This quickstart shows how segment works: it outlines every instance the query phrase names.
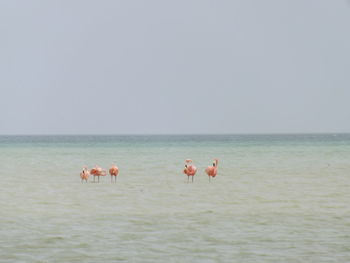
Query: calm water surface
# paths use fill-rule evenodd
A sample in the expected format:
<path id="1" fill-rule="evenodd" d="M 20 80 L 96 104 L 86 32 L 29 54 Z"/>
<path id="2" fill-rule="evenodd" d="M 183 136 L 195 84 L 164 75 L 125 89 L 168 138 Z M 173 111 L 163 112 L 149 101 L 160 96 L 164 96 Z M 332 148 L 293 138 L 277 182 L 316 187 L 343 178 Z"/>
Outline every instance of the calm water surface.
<path id="1" fill-rule="evenodd" d="M 350 134 L 310 135 L 242 135 L 178 136 L 0 136 L 0 262 L 275 262 L 350 262 Z M 120 167 L 120 173 L 117 184 L 111 184 L 109 176 L 102 178 L 99 184 L 90 182 L 86 184 L 80 183 L 79 173 L 84 164 L 91 168 L 96 164 L 108 169 L 114 162 Z M 187 184 L 183 171 L 183 160 L 192 158 L 199 169 L 193 184 Z M 214 157 L 220 159 L 218 176 L 210 184 L 204 172 L 205 167 L 211 164 Z"/>

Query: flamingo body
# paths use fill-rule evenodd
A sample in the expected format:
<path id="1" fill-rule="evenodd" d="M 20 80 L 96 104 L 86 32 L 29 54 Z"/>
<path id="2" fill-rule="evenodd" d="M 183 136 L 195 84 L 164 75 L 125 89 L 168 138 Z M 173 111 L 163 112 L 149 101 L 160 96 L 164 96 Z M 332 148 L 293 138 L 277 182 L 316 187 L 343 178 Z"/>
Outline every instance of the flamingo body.
<path id="1" fill-rule="evenodd" d="M 114 180 L 112 179 L 114 175 L 115 181 L 116 182 L 119 171 L 119 168 L 115 165 L 114 165 L 109 169 L 109 173 L 111 176 L 111 182 Z"/>
<path id="2" fill-rule="evenodd" d="M 99 177 L 98 178 L 98 183 L 99 181 L 100 176 L 106 176 L 106 171 L 104 170 L 102 170 L 102 168 L 98 166 L 95 166 L 95 168 L 92 168 L 90 172 L 90 175 L 91 173 L 94 177 L 94 183 L 95 181 L 95 176 Z"/>
<path id="3" fill-rule="evenodd" d="M 88 182 L 87 181 L 90 175 L 90 173 L 85 166 L 84 168 L 80 174 L 80 177 L 82 182 L 84 181 Z"/>
<path id="4" fill-rule="evenodd" d="M 188 165 L 184 170 L 184 173 L 189 176 L 194 176 L 196 174 L 197 170 L 196 166 L 192 165 Z"/>
<path id="5" fill-rule="evenodd" d="M 209 178 L 209 181 L 211 176 L 213 178 L 216 177 L 217 173 L 218 163 L 218 159 L 215 159 L 212 166 L 208 166 L 205 170 L 205 171 L 207 174 Z"/>
<path id="6" fill-rule="evenodd" d="M 192 176 L 192 183 L 193 181 L 194 175 L 196 174 L 197 170 L 196 166 L 190 163 L 194 162 L 190 159 L 186 159 L 188 160 L 185 160 L 185 170 L 184 168 L 183 173 L 187 175 L 188 177 L 188 183 L 189 181 L 189 177 Z"/>

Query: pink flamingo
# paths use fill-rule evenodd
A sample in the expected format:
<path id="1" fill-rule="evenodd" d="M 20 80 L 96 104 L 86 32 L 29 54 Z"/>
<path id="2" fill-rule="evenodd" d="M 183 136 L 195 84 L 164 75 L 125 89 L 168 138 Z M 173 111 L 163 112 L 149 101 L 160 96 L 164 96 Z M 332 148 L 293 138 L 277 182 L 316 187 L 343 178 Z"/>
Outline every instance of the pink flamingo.
<path id="1" fill-rule="evenodd" d="M 118 167 L 115 165 L 111 165 L 113 166 L 109 169 L 109 173 L 111 176 L 111 184 L 113 181 L 112 177 L 113 178 L 114 175 L 115 181 L 116 184 L 117 178 L 119 171 Z"/>
<path id="2" fill-rule="evenodd" d="M 185 162 L 185 168 L 183 172 L 188 176 L 188 183 L 189 181 L 189 177 L 192 176 L 192 182 L 193 184 L 193 180 L 195 173 L 196 175 L 197 169 L 193 164 L 192 166 L 193 161 L 190 159 L 186 159 Z"/>
<path id="3" fill-rule="evenodd" d="M 92 182 L 95 182 L 95 176 L 98 176 L 98 183 L 99 181 L 100 176 L 106 176 L 106 171 L 104 170 L 102 170 L 102 168 L 96 165 L 95 168 L 91 169 L 90 173 L 94 176 L 94 181 Z"/>
<path id="4" fill-rule="evenodd" d="M 205 171 L 207 174 L 209 178 L 209 182 L 210 182 L 210 178 L 212 177 L 214 178 L 217 174 L 218 163 L 218 159 L 214 159 L 213 165 L 212 166 L 208 166 L 205 170 Z"/>
<path id="5" fill-rule="evenodd" d="M 90 175 L 90 172 L 88 171 L 86 166 L 85 166 L 80 174 L 81 182 L 83 183 L 84 180 L 87 184 L 88 181 L 87 181 Z"/>

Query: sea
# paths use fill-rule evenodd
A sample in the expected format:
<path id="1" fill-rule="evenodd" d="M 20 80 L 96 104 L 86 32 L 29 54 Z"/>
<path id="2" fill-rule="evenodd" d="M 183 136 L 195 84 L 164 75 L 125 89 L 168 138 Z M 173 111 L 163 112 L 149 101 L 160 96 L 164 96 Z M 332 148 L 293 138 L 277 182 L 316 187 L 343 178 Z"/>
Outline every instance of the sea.
<path id="1" fill-rule="evenodd" d="M 350 263 L 350 134 L 282 134 L 236 135 L 143 135 L 27 136 L 0 136 L 0 262 L 244 262 L 318 262 Z M 94 183 L 91 176 L 87 183 L 82 183 L 79 174 L 85 165 L 90 169 L 97 165 L 107 170 L 114 164 L 120 168 L 116 184 L 112 183 L 109 175 L 100 178 L 100 183 Z M 193 183 L 187 183 L 187 176 L 183 174 L 185 159 L 191 159 L 198 170 Z M 218 175 L 210 181 L 204 169 L 213 163 L 214 158 L 218 159 Z"/>

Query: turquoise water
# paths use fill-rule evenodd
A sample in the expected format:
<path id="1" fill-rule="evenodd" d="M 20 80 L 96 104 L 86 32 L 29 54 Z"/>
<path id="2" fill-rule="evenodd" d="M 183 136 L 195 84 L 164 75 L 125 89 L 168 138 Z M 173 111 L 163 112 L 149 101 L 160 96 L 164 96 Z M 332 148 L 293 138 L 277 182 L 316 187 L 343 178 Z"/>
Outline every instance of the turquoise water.
<path id="1" fill-rule="evenodd" d="M 350 134 L 309 135 L 229 135 L 175 136 L 0 136 L 0 238 L 0 252 L 1 262 L 268 262 L 350 262 Z M 96 164 L 108 169 L 115 162 L 120 170 L 117 184 L 111 184 L 109 176 L 102 178 L 100 183 L 80 183 L 79 172 L 85 164 L 90 168 Z M 193 159 L 198 170 L 193 183 L 187 184 L 187 178 L 182 173 L 184 162 L 187 158 Z M 214 157 L 219 159 L 219 175 L 210 184 L 203 170 L 211 164 Z"/>

